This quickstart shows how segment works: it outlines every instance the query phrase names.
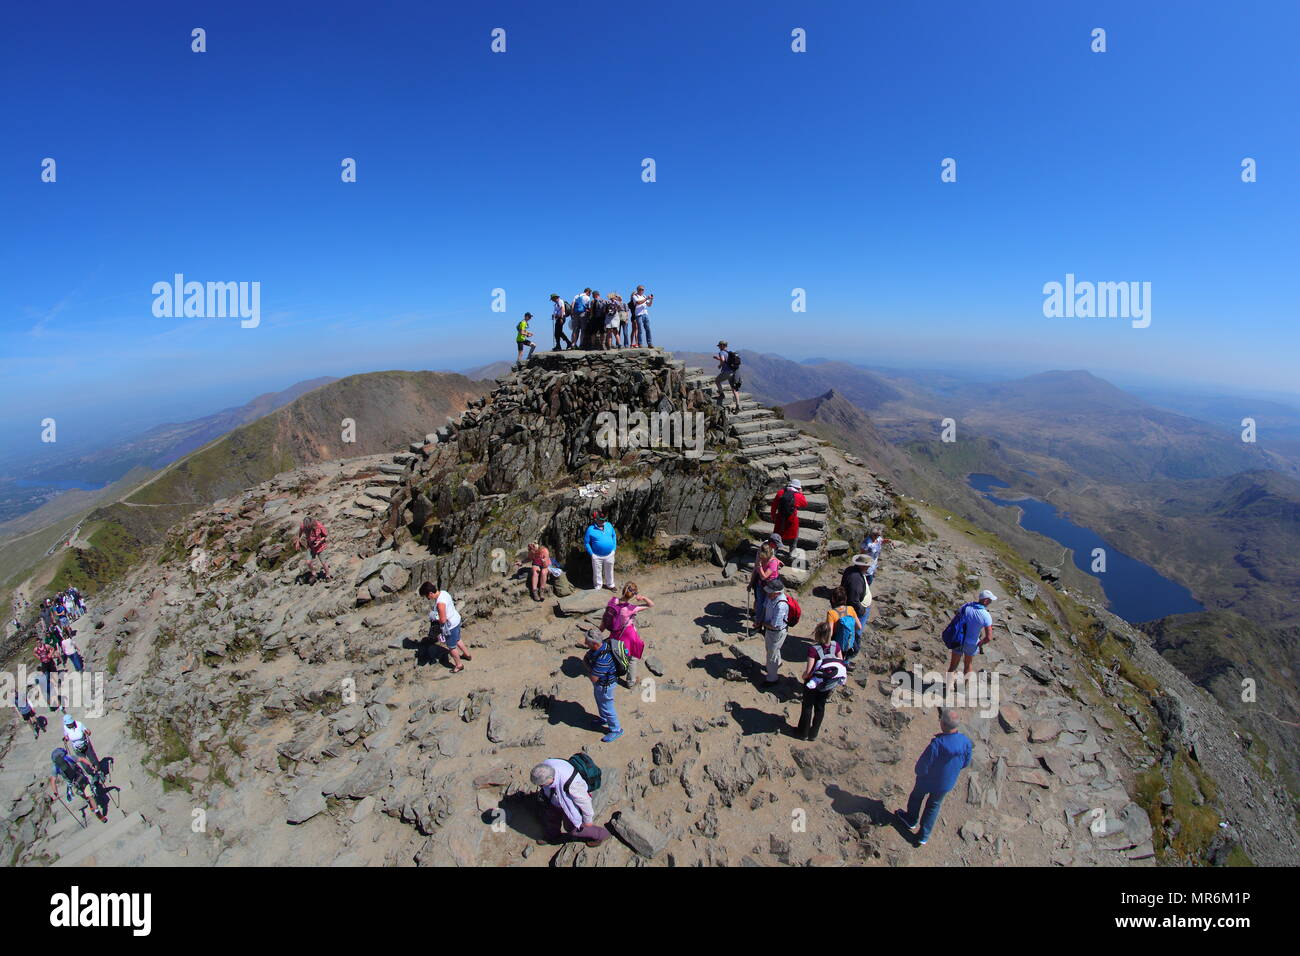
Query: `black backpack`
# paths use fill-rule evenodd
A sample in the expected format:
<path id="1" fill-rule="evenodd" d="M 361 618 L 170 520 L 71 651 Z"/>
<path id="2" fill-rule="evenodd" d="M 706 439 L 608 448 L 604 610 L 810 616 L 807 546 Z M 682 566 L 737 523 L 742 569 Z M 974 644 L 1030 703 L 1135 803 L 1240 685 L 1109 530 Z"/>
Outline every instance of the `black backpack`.
<path id="1" fill-rule="evenodd" d="M 572 315 L 572 304 L 567 301 L 562 301 L 563 309 L 563 316 L 566 318 L 570 318 Z"/>
<path id="2" fill-rule="evenodd" d="M 782 520 L 787 520 L 795 513 L 796 509 L 793 492 L 787 487 L 778 494 L 777 507 L 777 514 Z"/>
<path id="3" fill-rule="evenodd" d="M 732 351 L 728 351 L 726 364 L 727 368 L 734 371 L 739 369 L 741 367 L 742 361 L 741 357 L 738 352 Z"/>

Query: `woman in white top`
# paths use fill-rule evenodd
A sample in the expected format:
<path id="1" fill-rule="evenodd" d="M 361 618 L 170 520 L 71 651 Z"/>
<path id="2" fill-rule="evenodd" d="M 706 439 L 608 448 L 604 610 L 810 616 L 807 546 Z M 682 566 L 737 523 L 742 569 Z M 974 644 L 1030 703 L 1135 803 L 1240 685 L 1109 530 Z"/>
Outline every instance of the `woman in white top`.
<path id="1" fill-rule="evenodd" d="M 428 615 L 431 622 L 430 636 L 437 636 L 438 644 L 447 649 L 449 661 L 452 665 L 452 673 L 458 673 L 465 669 L 462 660 L 471 661 L 472 657 L 461 645 L 461 618 L 449 593 L 439 589 L 431 583 L 425 582 L 419 588 L 419 595 L 434 603 Z"/>

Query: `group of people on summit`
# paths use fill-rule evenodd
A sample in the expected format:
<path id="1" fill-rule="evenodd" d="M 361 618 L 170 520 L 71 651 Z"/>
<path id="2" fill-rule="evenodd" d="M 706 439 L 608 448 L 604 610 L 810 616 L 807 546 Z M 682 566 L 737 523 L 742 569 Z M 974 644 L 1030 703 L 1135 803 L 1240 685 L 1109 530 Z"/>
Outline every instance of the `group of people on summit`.
<path id="1" fill-rule="evenodd" d="M 654 294 L 646 292 L 644 286 L 639 286 L 625 299 L 616 292 L 603 297 L 601 292 L 588 287 L 569 301 L 556 294 L 551 294 L 554 345 L 553 350 L 581 349 L 586 350 L 638 347 L 653 347 L 650 319 L 650 309 L 654 301 Z M 521 363 L 535 353 L 536 347 L 529 325 L 534 315 L 526 311 L 516 327 L 517 362 Z"/>

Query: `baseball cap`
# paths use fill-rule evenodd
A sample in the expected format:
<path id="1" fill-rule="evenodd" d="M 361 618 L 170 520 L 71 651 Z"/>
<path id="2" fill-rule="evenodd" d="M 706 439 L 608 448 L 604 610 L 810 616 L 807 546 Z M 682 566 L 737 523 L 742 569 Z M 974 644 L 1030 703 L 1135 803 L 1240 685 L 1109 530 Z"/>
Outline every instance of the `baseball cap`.
<path id="1" fill-rule="evenodd" d="M 987 600 L 996 601 L 997 597 L 988 588 L 980 591 L 978 596 L 980 600 L 989 599 Z"/>

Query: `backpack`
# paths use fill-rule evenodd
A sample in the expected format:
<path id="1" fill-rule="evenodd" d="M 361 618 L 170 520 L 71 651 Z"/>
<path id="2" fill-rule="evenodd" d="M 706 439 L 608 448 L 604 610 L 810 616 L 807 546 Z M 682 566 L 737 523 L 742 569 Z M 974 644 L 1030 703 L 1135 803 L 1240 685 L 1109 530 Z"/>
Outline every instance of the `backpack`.
<path id="1" fill-rule="evenodd" d="M 563 315 L 566 319 L 572 317 L 572 304 L 567 301 L 562 301 Z"/>
<path id="2" fill-rule="evenodd" d="M 831 613 L 837 615 L 834 627 L 833 638 L 845 653 L 850 653 L 857 647 L 859 622 L 855 616 L 832 609 Z"/>
<path id="3" fill-rule="evenodd" d="M 783 521 L 788 519 L 796 512 L 796 508 L 794 498 L 794 494 L 789 488 L 785 488 L 777 495 L 777 514 Z"/>
<path id="4" fill-rule="evenodd" d="M 809 678 L 821 678 L 823 682 L 818 689 L 824 693 L 828 693 L 846 682 L 846 671 L 842 673 L 843 662 L 836 658 L 824 658 L 826 664 L 833 662 L 840 665 L 840 667 L 824 666 L 823 661 L 819 663 Z"/>
<path id="5" fill-rule="evenodd" d="M 585 752 L 580 752 L 570 756 L 569 761 L 575 768 L 575 775 L 581 775 L 588 786 L 589 792 L 598 790 L 602 782 L 602 771 Z M 564 790 L 566 794 L 574 776 L 564 783 Z"/>
<path id="6" fill-rule="evenodd" d="M 966 615 L 966 611 L 970 607 L 970 603 L 962 605 L 954 615 L 952 619 L 942 632 L 941 639 L 946 648 L 954 651 L 964 644 L 964 628 L 959 627 Z"/>
<path id="7" fill-rule="evenodd" d="M 738 352 L 732 351 L 728 351 L 727 356 L 726 367 L 731 370 L 735 371 L 741 367 L 742 361 L 741 357 Z"/>
<path id="8" fill-rule="evenodd" d="M 787 600 L 788 606 L 786 627 L 791 628 L 797 626 L 801 618 L 802 610 L 797 600 L 793 594 L 787 592 Z"/>

